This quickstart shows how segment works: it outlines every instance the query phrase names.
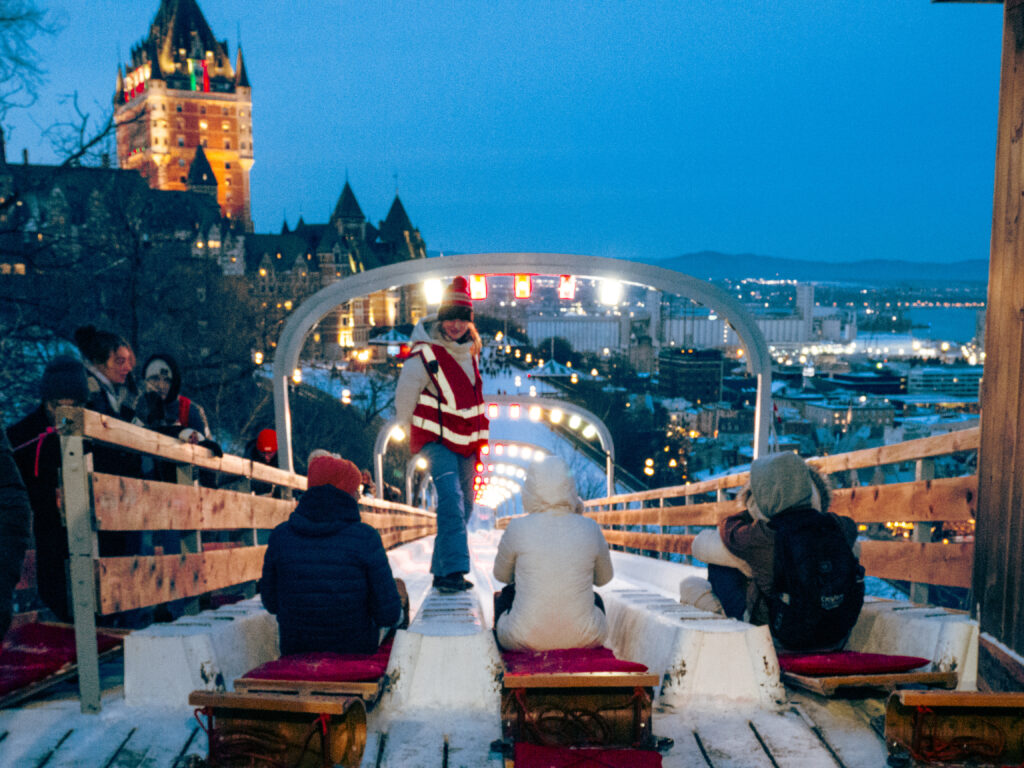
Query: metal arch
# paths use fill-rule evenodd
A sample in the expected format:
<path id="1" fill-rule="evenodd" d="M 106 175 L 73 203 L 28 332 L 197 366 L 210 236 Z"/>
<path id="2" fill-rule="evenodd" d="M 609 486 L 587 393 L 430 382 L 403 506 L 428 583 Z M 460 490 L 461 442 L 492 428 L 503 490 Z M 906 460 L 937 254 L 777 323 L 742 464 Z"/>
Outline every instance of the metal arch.
<path id="1" fill-rule="evenodd" d="M 687 297 L 714 308 L 736 332 L 744 349 L 749 372 L 756 376 L 758 383 L 753 452 L 755 458 L 767 450 L 771 397 L 771 367 L 767 344 L 753 317 L 733 297 L 706 281 L 678 272 L 655 266 L 604 257 L 540 253 L 490 253 L 486 254 L 465 254 L 421 260 L 412 260 L 356 274 L 326 286 L 301 304 L 286 321 L 277 346 L 273 364 L 275 416 L 282 470 L 294 471 L 291 435 L 291 417 L 288 398 L 289 379 L 298 362 L 306 336 L 318 321 L 338 306 L 350 300 L 373 292 L 429 279 L 439 279 L 460 274 L 486 273 L 491 274 L 533 273 L 542 274 L 572 274 L 586 278 L 610 279 L 648 286 Z"/>
<path id="2" fill-rule="evenodd" d="M 601 446 L 606 458 L 607 496 L 614 496 L 614 467 L 615 455 L 614 442 L 610 432 L 600 418 L 588 410 L 571 403 L 549 398 L 524 396 L 520 397 L 513 395 L 485 395 L 486 401 L 504 405 L 519 404 L 525 407 L 538 405 L 549 410 L 557 408 L 569 413 L 578 415 L 593 425 L 597 432 Z"/>
<path id="3" fill-rule="evenodd" d="M 374 471 L 376 483 L 376 495 L 378 499 L 384 499 L 384 488 L 383 459 L 387 444 L 389 442 L 391 433 L 395 427 L 400 426 L 397 420 L 393 419 L 382 426 L 376 437 L 373 451 Z M 280 440 L 279 442 L 279 454 L 280 452 Z"/>

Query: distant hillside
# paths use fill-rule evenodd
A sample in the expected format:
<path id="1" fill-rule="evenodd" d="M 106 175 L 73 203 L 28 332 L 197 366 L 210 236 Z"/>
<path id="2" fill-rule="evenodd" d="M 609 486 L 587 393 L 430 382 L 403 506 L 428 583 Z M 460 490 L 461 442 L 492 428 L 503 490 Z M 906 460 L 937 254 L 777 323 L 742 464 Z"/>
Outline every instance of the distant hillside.
<path id="1" fill-rule="evenodd" d="M 821 282 L 850 282 L 874 285 L 891 283 L 940 281 L 987 282 L 989 265 L 988 260 L 968 260 L 950 263 L 918 262 L 891 260 L 872 260 L 832 263 L 762 256 L 751 254 L 727 254 L 711 251 L 704 251 L 661 260 L 652 260 L 646 263 L 682 272 L 695 277 L 708 279 L 735 278 L 774 278 Z"/>

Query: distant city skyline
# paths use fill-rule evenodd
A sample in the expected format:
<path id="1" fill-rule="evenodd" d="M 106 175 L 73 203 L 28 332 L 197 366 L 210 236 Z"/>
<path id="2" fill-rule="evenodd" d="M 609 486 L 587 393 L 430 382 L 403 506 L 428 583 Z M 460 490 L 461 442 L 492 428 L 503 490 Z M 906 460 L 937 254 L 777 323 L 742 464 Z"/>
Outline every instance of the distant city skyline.
<path id="1" fill-rule="evenodd" d="M 348 179 L 368 220 L 384 219 L 396 188 L 431 251 L 521 251 L 564 252 L 652 261 L 707 250 L 829 262 L 875 259 L 945 262 L 988 258 L 1003 6 L 882 0 L 811 5 L 799 0 L 722 5 L 710 2 L 608 2 L 582 6 L 534 0 L 495 5 L 456 0 L 441 3 L 309 1 L 293 8 L 262 0 L 198 0 L 218 40 L 227 40 L 232 58 L 240 38 L 253 91 L 255 163 L 252 173 L 252 212 L 257 232 L 278 232 L 283 221 L 326 221 Z M 58 162 L 41 130 L 72 115 L 64 96 L 77 91 L 79 105 L 95 117 L 110 109 L 117 69 L 147 32 L 160 0 L 38 1 L 63 29 L 34 41 L 49 79 L 33 108 L 9 112 L 4 122 L 9 161 Z"/>

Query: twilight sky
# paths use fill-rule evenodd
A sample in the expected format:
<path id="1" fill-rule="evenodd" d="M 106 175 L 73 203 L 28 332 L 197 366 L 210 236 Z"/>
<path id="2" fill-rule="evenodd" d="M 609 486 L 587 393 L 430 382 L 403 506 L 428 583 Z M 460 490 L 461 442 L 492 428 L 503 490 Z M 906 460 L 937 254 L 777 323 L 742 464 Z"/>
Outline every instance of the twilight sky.
<path id="1" fill-rule="evenodd" d="M 207 20 L 234 57 L 240 34 L 253 93 L 255 164 L 252 173 L 252 210 L 257 232 L 279 231 L 282 221 L 326 222 L 347 176 L 366 216 L 374 223 L 384 218 L 396 190 L 431 250 L 564 252 L 652 261 L 702 249 L 827 261 L 879 258 L 944 261 L 988 257 L 1002 20 L 1001 4 L 933 4 L 925 0 L 507 0 L 297 0 L 198 0 Z M 31 162 L 56 162 L 39 129 L 71 114 L 62 97 L 77 91 L 80 105 L 96 115 L 110 109 L 117 66 L 148 30 L 159 0 L 38 0 L 64 29 L 36 42 L 49 81 L 35 107 L 7 115 L 7 152 L 13 162 L 28 146 Z"/>

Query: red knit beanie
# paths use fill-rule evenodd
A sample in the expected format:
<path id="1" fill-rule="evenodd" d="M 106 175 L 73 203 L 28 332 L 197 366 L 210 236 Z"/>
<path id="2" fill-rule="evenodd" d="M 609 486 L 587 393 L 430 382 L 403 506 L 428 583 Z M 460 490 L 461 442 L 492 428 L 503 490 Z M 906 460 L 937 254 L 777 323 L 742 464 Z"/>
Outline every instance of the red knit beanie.
<path id="1" fill-rule="evenodd" d="M 312 457 L 308 465 L 307 484 L 309 488 L 325 485 L 332 485 L 356 499 L 359 495 L 359 488 L 362 481 L 361 472 L 353 462 L 331 454 L 320 454 Z"/>
<path id="2" fill-rule="evenodd" d="M 438 312 L 438 318 L 442 320 L 459 319 L 472 320 L 472 301 L 467 278 L 458 275 L 445 290 L 442 302 Z"/>
<path id="3" fill-rule="evenodd" d="M 260 431 L 257 437 L 256 442 L 257 450 L 263 453 L 276 453 L 278 449 L 276 430 L 267 428 Z"/>

